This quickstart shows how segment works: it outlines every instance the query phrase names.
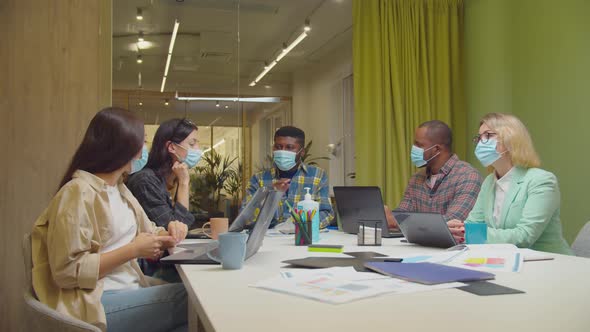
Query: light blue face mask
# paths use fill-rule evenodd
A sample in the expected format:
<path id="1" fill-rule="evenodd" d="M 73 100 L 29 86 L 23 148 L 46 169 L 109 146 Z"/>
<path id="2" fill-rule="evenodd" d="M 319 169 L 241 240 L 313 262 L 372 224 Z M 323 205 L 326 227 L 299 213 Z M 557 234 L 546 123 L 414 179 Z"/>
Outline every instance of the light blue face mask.
<path id="1" fill-rule="evenodd" d="M 426 166 L 428 162 L 432 160 L 440 154 L 440 152 L 435 155 L 429 159 L 428 160 L 424 160 L 424 152 L 425 152 L 435 147 L 437 145 L 434 145 L 429 148 L 425 150 L 421 148 L 414 145 L 413 144 L 411 151 L 411 160 L 414 165 L 419 168 Z"/>
<path id="2" fill-rule="evenodd" d="M 132 160 L 131 170 L 130 174 L 136 173 L 137 172 L 144 168 L 147 163 L 148 159 L 148 151 L 146 146 L 144 145 L 142 149 L 142 153 L 140 158 Z"/>
<path id="3" fill-rule="evenodd" d="M 290 170 L 295 167 L 297 163 L 296 160 L 297 153 L 295 152 L 283 150 L 277 150 L 273 152 L 273 160 L 275 164 L 280 170 L 285 171 Z"/>
<path id="4" fill-rule="evenodd" d="M 176 145 L 186 150 L 187 150 L 187 155 L 184 159 L 184 160 L 177 155 L 177 156 L 181 162 L 185 163 L 188 167 L 190 169 L 196 166 L 197 164 L 200 160 L 203 154 L 202 150 L 198 149 L 195 149 L 187 148 L 179 144 L 175 143 L 175 145 Z"/>
<path id="5" fill-rule="evenodd" d="M 485 143 L 479 141 L 475 149 L 475 155 L 480 162 L 485 167 L 489 166 L 499 159 L 500 159 L 501 155 L 508 151 L 501 152 L 503 153 L 498 153 L 496 149 L 497 147 L 497 139 L 490 139 Z"/>

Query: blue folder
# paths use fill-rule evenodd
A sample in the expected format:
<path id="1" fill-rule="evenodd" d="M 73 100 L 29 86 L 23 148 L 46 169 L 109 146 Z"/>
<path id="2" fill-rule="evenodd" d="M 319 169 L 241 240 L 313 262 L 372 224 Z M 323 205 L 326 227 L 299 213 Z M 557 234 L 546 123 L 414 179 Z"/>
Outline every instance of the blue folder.
<path id="1" fill-rule="evenodd" d="M 395 262 L 367 262 L 363 265 L 369 269 L 385 275 L 400 279 L 429 285 L 456 282 L 464 282 L 485 280 L 494 279 L 495 275 L 491 273 L 466 269 L 439 264 L 431 263 L 418 263 L 406 264 Z"/>

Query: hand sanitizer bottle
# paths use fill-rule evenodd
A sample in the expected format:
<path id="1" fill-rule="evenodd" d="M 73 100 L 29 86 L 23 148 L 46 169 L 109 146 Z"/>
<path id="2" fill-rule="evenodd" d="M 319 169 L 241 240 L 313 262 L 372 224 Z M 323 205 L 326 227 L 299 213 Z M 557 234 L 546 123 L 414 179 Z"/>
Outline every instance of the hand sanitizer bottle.
<path id="1" fill-rule="evenodd" d="M 304 200 L 297 203 L 297 209 L 307 212 L 309 211 L 313 211 L 312 224 L 312 243 L 317 243 L 319 240 L 320 223 L 319 220 L 319 203 L 313 200 L 311 196 L 309 186 L 304 188 L 307 192 L 304 197 Z"/>

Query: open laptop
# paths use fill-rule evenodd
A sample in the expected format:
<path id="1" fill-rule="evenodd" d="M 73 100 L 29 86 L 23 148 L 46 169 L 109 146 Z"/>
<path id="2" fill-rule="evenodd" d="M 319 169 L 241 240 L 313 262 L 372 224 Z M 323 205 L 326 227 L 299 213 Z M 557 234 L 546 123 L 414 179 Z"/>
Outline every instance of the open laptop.
<path id="1" fill-rule="evenodd" d="M 246 246 L 246 260 L 254 255 L 262 245 L 264 237 L 277 209 L 283 193 L 265 188 L 259 188 L 247 205 L 241 212 L 232 224 L 228 231 L 231 232 L 240 232 L 252 225 L 247 225 L 249 221 L 253 221 L 253 228 L 249 230 L 249 234 Z M 219 264 L 210 258 L 207 253 L 219 257 L 217 250 L 219 245 L 218 241 L 214 240 L 206 243 L 182 244 L 178 246 L 187 249 L 161 259 L 162 263 L 175 264 Z"/>
<path id="2" fill-rule="evenodd" d="M 335 186 L 333 188 L 337 209 L 338 217 L 342 226 L 342 231 L 352 234 L 357 234 L 359 222 L 363 222 L 366 227 L 375 227 L 375 224 L 379 222 L 382 230 L 382 237 L 401 237 L 404 235 L 400 232 L 390 232 L 385 215 L 383 202 L 380 188 L 375 186 L 349 186 L 345 187 Z"/>
<path id="3" fill-rule="evenodd" d="M 447 248 L 454 246 L 456 242 L 449 229 L 442 215 L 435 213 L 410 212 L 392 211 L 398 223 L 403 234 L 408 242 L 425 246 Z"/>

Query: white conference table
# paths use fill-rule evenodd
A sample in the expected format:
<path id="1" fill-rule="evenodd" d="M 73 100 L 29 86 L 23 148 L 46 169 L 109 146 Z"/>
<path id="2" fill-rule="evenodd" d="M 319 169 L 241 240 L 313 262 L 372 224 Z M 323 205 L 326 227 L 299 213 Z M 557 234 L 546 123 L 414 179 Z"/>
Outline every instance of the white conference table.
<path id="1" fill-rule="evenodd" d="M 241 331 L 434 331 L 590 331 L 590 259 L 560 255 L 554 255 L 556 259 L 547 261 L 525 262 L 520 273 L 499 272 L 492 282 L 525 291 L 526 294 L 487 296 L 478 296 L 456 289 L 449 289 L 407 294 L 388 294 L 339 305 L 327 304 L 295 296 L 249 287 L 257 281 L 278 275 L 281 267 L 286 266 L 283 260 L 313 256 L 346 256 L 342 254 L 308 252 L 306 247 L 295 247 L 293 237 L 266 237 L 259 252 L 244 263 L 242 270 L 224 270 L 218 265 L 177 265 L 178 270 L 189 294 L 189 318 L 191 330 L 195 330 L 197 315 L 199 329 L 222 332 Z M 400 242 L 400 239 L 384 239 L 381 247 L 356 246 L 356 236 L 336 231 L 321 234 L 320 244 L 344 244 L 344 251 L 376 251 L 393 257 L 411 254 L 440 252 L 442 249 L 428 248 Z"/>

